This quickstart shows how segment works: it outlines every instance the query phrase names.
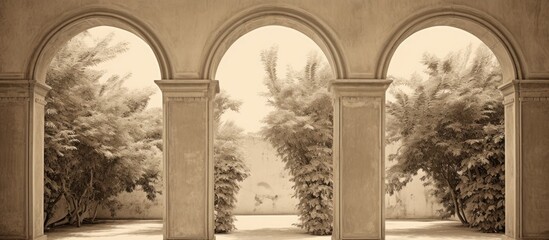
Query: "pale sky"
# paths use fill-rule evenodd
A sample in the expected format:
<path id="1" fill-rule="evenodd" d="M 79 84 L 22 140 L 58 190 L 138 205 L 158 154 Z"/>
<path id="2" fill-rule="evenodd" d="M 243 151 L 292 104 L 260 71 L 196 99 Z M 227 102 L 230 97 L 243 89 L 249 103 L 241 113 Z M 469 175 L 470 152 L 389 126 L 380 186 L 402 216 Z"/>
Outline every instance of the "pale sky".
<path id="1" fill-rule="evenodd" d="M 259 94 L 267 91 L 263 83 L 264 75 L 263 65 L 260 60 L 260 52 L 276 44 L 279 50 L 278 67 L 279 76 L 284 77 L 287 65 L 299 71 L 304 65 L 308 54 L 313 51 L 320 53 L 319 55 L 324 56 L 317 44 L 305 35 L 293 29 L 279 26 L 268 26 L 253 30 L 240 38 L 228 49 L 221 61 L 216 73 L 216 79 L 220 81 L 221 89 L 228 92 L 230 96 L 243 102 L 240 112 L 227 112 L 222 119 L 233 121 L 247 132 L 258 132 L 263 124 L 262 120 L 272 109 L 266 103 L 266 99 Z M 406 39 L 397 49 L 392 58 L 388 71 L 388 75 L 403 77 L 409 77 L 413 72 L 423 73 L 423 67 L 420 61 L 424 52 L 430 52 L 442 58 L 451 51 L 462 49 L 471 43 L 474 50 L 481 43 L 479 39 L 465 31 L 450 27 L 432 27 L 418 32 Z M 115 32 L 114 42 L 121 41 L 126 41 L 130 43 L 129 50 L 111 61 L 98 65 L 97 68 L 107 69 L 108 73 L 122 75 L 131 72 L 132 76 L 125 84 L 131 89 L 149 87 L 156 90 L 156 94 L 152 96 L 149 107 L 162 107 L 161 92 L 153 81 L 160 79 L 159 67 L 153 52 L 144 41 L 132 33 L 120 29 L 109 27 L 97 27 L 89 30 L 93 37 L 102 37 L 111 32 Z"/>
<path id="2" fill-rule="evenodd" d="M 221 89 L 228 92 L 230 96 L 243 102 L 239 112 L 228 112 L 223 116 L 222 120 L 231 120 L 241 127 L 247 132 L 256 132 L 260 130 L 263 125 L 262 119 L 273 109 L 267 105 L 266 98 L 260 95 L 268 90 L 263 83 L 265 73 L 260 57 L 261 50 L 268 49 L 274 45 L 278 45 L 278 77 L 285 77 L 287 66 L 291 66 L 294 69 L 299 70 L 303 68 L 306 63 L 307 56 L 311 52 L 322 52 L 316 43 L 305 35 L 298 31 L 290 28 L 278 26 L 268 26 L 253 30 L 240 38 L 231 46 L 225 54 L 220 63 L 216 73 L 216 79 L 220 81 L 220 85 Z M 320 54 L 326 60 L 324 54 Z"/>
<path id="3" fill-rule="evenodd" d="M 440 58 L 445 57 L 449 52 L 456 51 L 466 48 L 470 43 L 473 50 L 481 43 L 481 40 L 469 33 L 463 30 L 453 27 L 440 26 L 429 28 L 416 32 L 402 42 L 397 49 L 394 54 L 389 65 L 388 71 L 388 75 L 407 78 L 414 72 L 423 73 L 424 67 L 420 62 L 424 53 L 427 52 L 434 54 Z"/>
<path id="4" fill-rule="evenodd" d="M 123 41 L 129 42 L 128 51 L 118 55 L 117 57 L 109 61 L 97 65 L 96 69 L 105 69 L 108 73 L 103 76 L 105 81 L 110 75 L 115 74 L 122 76 L 128 73 L 132 74 L 130 78 L 125 82 L 125 86 L 131 89 L 151 88 L 157 91 L 151 98 L 148 107 L 162 107 L 162 102 L 161 91 L 153 81 L 161 79 L 160 69 L 154 53 L 147 43 L 133 33 L 118 28 L 103 26 L 89 29 L 88 31 L 92 38 L 102 39 L 111 32 L 115 33 L 112 43 L 117 43 Z"/>

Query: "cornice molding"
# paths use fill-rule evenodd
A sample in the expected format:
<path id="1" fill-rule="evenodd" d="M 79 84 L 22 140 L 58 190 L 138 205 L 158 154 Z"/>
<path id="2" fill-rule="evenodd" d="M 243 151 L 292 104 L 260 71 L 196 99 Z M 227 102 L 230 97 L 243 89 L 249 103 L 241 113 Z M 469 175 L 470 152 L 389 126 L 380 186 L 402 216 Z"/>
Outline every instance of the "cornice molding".
<path id="1" fill-rule="evenodd" d="M 170 80 L 157 80 L 154 82 L 158 85 L 167 101 L 180 101 L 174 99 L 178 98 L 196 98 L 207 97 L 212 98 L 220 91 L 219 84 L 217 80 L 191 79 L 179 79 L 177 80 L 174 79 Z"/>
<path id="2" fill-rule="evenodd" d="M 171 101 L 186 102 L 206 102 L 207 100 L 207 98 L 205 97 L 167 97 L 167 101 Z"/>
<path id="3" fill-rule="evenodd" d="M 510 94 L 515 93 L 518 89 L 518 80 L 512 80 L 512 81 L 505 83 L 499 86 L 498 88 L 501 92 L 503 96 L 506 96 Z"/>
<path id="4" fill-rule="evenodd" d="M 0 95 L 5 96 L 30 97 L 32 93 L 38 95 L 43 98 L 51 89 L 48 85 L 32 80 L 0 80 Z"/>
<path id="5" fill-rule="evenodd" d="M 500 90 L 504 96 L 507 96 L 514 93 L 518 94 L 520 98 L 544 98 L 549 97 L 549 79 L 547 80 L 514 80 L 504 84 L 499 87 L 499 91 Z"/>
<path id="6" fill-rule="evenodd" d="M 4 102 L 3 103 L 7 102 L 11 103 L 20 102 L 28 102 L 29 100 L 29 98 L 27 97 L 4 97 L 0 96 L 0 102 Z"/>
<path id="7" fill-rule="evenodd" d="M 166 91 L 198 91 L 207 90 L 212 85 L 216 85 L 215 91 L 219 92 L 218 80 L 191 79 L 171 79 L 169 80 L 155 80 L 155 82 L 163 92 Z"/>
<path id="8" fill-rule="evenodd" d="M 330 82 L 329 91 L 333 92 L 335 98 L 342 97 L 365 96 L 380 97 L 384 96 L 387 89 L 392 82 L 392 80 L 382 79 L 337 79 Z"/>

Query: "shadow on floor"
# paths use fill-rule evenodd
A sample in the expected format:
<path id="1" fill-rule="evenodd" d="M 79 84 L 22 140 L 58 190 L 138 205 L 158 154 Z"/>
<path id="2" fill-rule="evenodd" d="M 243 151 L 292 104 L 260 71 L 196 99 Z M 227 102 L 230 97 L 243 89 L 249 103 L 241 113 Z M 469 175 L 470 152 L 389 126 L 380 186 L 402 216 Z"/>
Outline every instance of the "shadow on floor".
<path id="1" fill-rule="evenodd" d="M 293 240 L 307 240 L 312 239 L 323 240 L 327 240 L 331 239 L 331 236 L 314 236 L 310 235 L 303 231 L 297 228 L 259 228 L 261 229 L 245 230 L 238 230 L 232 233 L 228 234 L 216 234 L 216 240 L 255 240 L 260 239 Z"/>
<path id="2" fill-rule="evenodd" d="M 386 231 L 387 239 L 435 239 L 448 240 L 453 239 L 466 240 L 470 239 L 472 240 L 485 239 L 500 239 L 503 234 L 482 233 L 463 225 L 456 221 L 426 220 L 391 220 L 386 222 Z"/>
<path id="3" fill-rule="evenodd" d="M 147 239 L 153 238 L 156 239 L 162 239 L 162 225 L 161 221 L 155 220 L 107 220 L 92 224 L 85 224 L 78 228 L 71 226 L 65 226 L 59 227 L 45 233 L 48 237 L 48 240 L 84 239 L 112 239 L 110 238 L 118 239 L 126 237 L 126 239 L 132 239 L 136 236 L 140 236 L 134 239 Z"/>
<path id="4" fill-rule="evenodd" d="M 70 226 L 62 227 L 46 233 L 49 240 L 118 240 L 122 239 L 141 240 L 162 240 L 162 220 L 109 220 L 96 224 L 86 224 L 79 228 Z M 386 225 L 386 240 L 393 240 L 498 240 L 502 238 L 502 234 L 487 234 L 462 226 L 459 222 L 453 221 L 429 220 L 387 220 Z M 297 216 L 237 216 L 237 230 L 229 234 L 216 234 L 216 240 L 254 240 L 258 239 L 265 240 L 330 240 L 332 236 L 313 236 L 292 225 L 297 220 Z"/>

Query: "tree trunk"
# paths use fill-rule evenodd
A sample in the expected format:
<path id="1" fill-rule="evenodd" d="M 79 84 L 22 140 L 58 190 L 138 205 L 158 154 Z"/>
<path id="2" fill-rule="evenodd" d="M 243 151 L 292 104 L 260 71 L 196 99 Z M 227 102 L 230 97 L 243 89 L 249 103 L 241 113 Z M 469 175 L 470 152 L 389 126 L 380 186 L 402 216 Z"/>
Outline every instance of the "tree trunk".
<path id="1" fill-rule="evenodd" d="M 93 215 L 91 221 L 92 223 L 95 222 L 97 216 L 98 210 L 100 204 L 98 203 L 96 203 L 96 204 Z"/>
<path id="2" fill-rule="evenodd" d="M 451 194 L 452 200 L 454 204 L 454 207 L 455 213 L 463 224 L 468 225 L 468 222 L 466 218 L 462 214 L 461 206 L 458 202 L 457 195 L 455 192 L 455 190 L 446 177 L 445 179 Z"/>
<path id="3" fill-rule="evenodd" d="M 59 194 L 55 200 L 51 205 L 51 209 L 45 214 L 44 225 L 44 229 L 46 229 L 50 227 L 50 226 L 54 226 L 52 223 L 48 224 L 48 223 L 51 219 L 55 213 L 54 211 L 55 207 L 57 204 L 61 199 L 63 195 L 64 194 Z M 58 221 L 57 221 L 55 222 L 60 222 Z"/>
<path id="4" fill-rule="evenodd" d="M 458 217 L 462 224 L 467 224 L 467 222 L 463 217 L 461 213 L 459 205 L 457 201 L 457 199 L 453 190 L 450 190 L 451 195 L 453 203 L 454 203 L 454 209 L 455 213 Z"/>
<path id="5" fill-rule="evenodd" d="M 464 206 L 461 201 L 461 200 L 458 199 L 458 203 L 460 204 L 460 208 L 462 216 L 464 219 L 467 225 L 468 224 L 469 224 L 467 217 L 464 211 Z"/>

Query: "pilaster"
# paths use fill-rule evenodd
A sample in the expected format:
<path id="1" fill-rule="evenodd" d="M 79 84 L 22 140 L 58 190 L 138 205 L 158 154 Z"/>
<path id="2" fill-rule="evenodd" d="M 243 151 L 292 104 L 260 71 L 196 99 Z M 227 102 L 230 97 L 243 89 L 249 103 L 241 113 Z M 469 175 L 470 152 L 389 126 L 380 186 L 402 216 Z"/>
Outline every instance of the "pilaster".
<path id="1" fill-rule="evenodd" d="M 214 187 L 213 148 L 213 100 L 219 89 L 217 81 L 207 80 L 160 80 L 155 81 L 162 91 L 163 97 L 163 119 L 164 129 L 163 133 L 164 175 L 165 200 L 164 205 L 164 239 L 210 240 L 215 239 L 214 232 L 213 191 Z"/>
<path id="2" fill-rule="evenodd" d="M 0 211 L 3 215 L 0 219 L 0 239 L 46 239 L 43 230 L 43 216 L 44 136 L 44 116 L 45 96 L 50 89 L 47 85 L 31 80 L 0 80 Z"/>
<path id="3" fill-rule="evenodd" d="M 504 97 L 505 113 L 505 158 L 506 166 L 505 170 L 506 188 L 506 228 L 505 239 L 523 240 L 528 239 L 549 239 L 549 189 L 546 185 L 549 181 L 549 160 L 549 123 L 549 80 L 516 80 L 499 87 Z"/>
<path id="4" fill-rule="evenodd" d="M 332 82 L 331 87 L 334 99 L 334 216 L 334 227 L 333 240 L 355 239 L 384 239 L 385 235 L 384 216 L 384 153 L 385 91 L 392 81 L 373 79 L 339 79 Z"/>

